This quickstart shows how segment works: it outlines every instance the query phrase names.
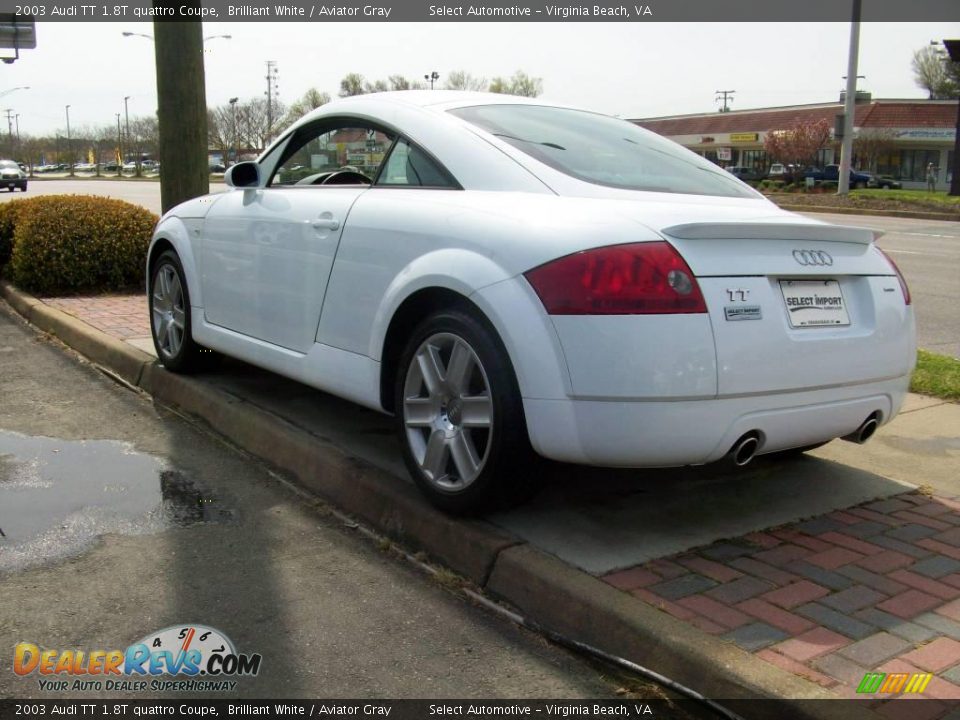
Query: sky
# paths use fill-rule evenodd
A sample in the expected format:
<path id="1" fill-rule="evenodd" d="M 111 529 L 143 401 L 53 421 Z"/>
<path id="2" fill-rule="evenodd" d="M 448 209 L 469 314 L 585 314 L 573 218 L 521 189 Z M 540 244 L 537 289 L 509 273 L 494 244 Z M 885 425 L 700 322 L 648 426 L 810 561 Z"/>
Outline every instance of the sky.
<path id="1" fill-rule="evenodd" d="M 207 106 L 264 96 L 267 59 L 277 61 L 280 100 L 290 104 L 312 86 L 336 96 L 342 76 L 355 71 L 372 80 L 398 73 L 414 79 L 436 70 L 440 75 L 439 87 L 450 72 L 462 69 L 481 77 L 509 76 L 519 69 L 544 80 L 543 99 L 629 118 L 716 111 L 715 90 L 735 90 L 733 110 L 837 100 L 844 85 L 850 30 L 849 23 L 394 23 L 204 23 L 204 36 L 230 34 L 232 39 L 211 39 L 205 45 Z M 115 114 L 124 110 L 123 96 L 129 96 L 130 117 L 155 112 L 156 92 L 152 41 L 141 37 L 122 37 L 122 30 L 152 34 L 152 23 L 40 23 L 37 28 L 37 49 L 23 51 L 17 63 L 0 65 L 0 111 L 11 107 L 19 116 L 20 135 L 66 133 L 65 106 L 69 104 L 71 129 L 117 123 Z M 932 41 L 960 37 L 960 23 L 862 23 L 859 61 L 860 89 L 872 92 L 875 98 L 924 98 L 926 94 L 915 85 L 911 68 L 912 53 Z M 17 86 L 31 88 L 2 94 Z"/>

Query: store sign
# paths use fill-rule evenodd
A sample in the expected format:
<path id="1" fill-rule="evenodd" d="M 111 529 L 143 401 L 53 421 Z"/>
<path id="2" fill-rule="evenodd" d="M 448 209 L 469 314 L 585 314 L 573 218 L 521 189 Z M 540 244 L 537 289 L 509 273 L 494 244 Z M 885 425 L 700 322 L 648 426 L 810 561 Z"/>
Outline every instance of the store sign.
<path id="1" fill-rule="evenodd" d="M 710 144 L 715 142 L 715 139 L 713 137 L 705 136 L 700 139 L 701 144 Z"/>
<path id="2" fill-rule="evenodd" d="M 949 128 L 907 128 L 909 129 L 898 130 L 895 135 L 898 139 L 911 140 L 954 140 L 956 135 L 956 130 Z"/>
<path id="3" fill-rule="evenodd" d="M 758 142 L 758 133 L 730 133 L 730 143 L 739 143 Z"/>
<path id="4" fill-rule="evenodd" d="M 730 161 L 732 158 L 731 148 L 721 147 L 717 149 L 717 156 L 718 160 L 723 161 Z"/>

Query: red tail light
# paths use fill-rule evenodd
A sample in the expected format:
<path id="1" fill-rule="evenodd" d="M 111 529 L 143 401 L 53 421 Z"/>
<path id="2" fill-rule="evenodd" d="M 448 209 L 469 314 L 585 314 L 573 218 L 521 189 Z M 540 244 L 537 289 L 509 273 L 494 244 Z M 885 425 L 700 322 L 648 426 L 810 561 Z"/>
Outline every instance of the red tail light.
<path id="1" fill-rule="evenodd" d="M 894 261 L 888 254 L 878 247 L 877 250 L 881 253 L 891 266 L 895 273 L 898 279 L 906 305 L 911 305 L 911 296 L 909 288 L 903 275 Z"/>
<path id="2" fill-rule="evenodd" d="M 524 273 L 550 315 L 602 315 L 704 313 L 708 311 L 696 280 L 680 254 L 668 242 L 655 242 L 610 246 L 579 252 L 548 263 Z"/>

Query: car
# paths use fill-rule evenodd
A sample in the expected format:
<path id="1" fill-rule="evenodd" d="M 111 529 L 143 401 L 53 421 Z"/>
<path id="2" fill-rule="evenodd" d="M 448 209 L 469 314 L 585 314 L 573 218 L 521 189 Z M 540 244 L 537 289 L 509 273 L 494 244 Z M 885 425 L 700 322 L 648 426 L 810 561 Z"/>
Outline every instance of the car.
<path id="1" fill-rule="evenodd" d="M 724 169 L 738 179 L 745 181 L 758 181 L 765 178 L 765 174 L 753 167 L 735 166 L 731 166 Z"/>
<path id="2" fill-rule="evenodd" d="M 607 467 L 667 467 L 723 462 L 742 467 L 756 455 L 798 452 L 840 437 L 862 443 L 897 414 L 906 396 L 916 355 L 915 322 L 908 285 L 867 228 L 837 226 L 784 211 L 729 173 L 671 141 L 621 119 L 526 98 L 450 91 L 409 91 L 342 98 L 313 110 L 279 135 L 257 160 L 234 164 L 224 176 L 228 191 L 186 201 L 166 212 L 155 228 L 145 265 L 152 338 L 160 362 L 171 372 L 200 372 L 220 355 L 229 355 L 392 416 L 406 468 L 429 501 L 448 513 L 476 513 L 522 501 L 542 473 L 537 458 Z M 300 164 L 311 174 L 277 172 Z"/>
<path id="3" fill-rule="evenodd" d="M 218 163 L 213 163 L 209 165 L 209 173 L 223 173 L 226 171 L 226 167 L 222 164 Z"/>
<path id="4" fill-rule="evenodd" d="M 766 179 L 781 181 L 788 184 L 793 183 L 800 172 L 799 166 L 791 164 L 773 163 L 766 175 Z"/>
<path id="5" fill-rule="evenodd" d="M 22 193 L 27 191 L 27 173 L 20 168 L 17 162 L 10 160 L 0 160 L 0 187 L 6 188 L 10 192 L 14 192 L 15 189 L 19 189 Z"/>
<path id="6" fill-rule="evenodd" d="M 894 189 L 901 189 L 902 185 L 900 181 L 889 175 L 878 175 L 868 172 L 861 173 L 867 177 L 867 188 Z"/>

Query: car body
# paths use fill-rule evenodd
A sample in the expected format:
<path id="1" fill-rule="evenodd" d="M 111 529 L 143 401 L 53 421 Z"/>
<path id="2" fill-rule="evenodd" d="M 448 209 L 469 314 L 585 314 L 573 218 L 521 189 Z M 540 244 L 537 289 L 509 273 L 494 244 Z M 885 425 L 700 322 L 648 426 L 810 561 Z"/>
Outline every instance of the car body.
<path id="1" fill-rule="evenodd" d="M 4 188 L 12 193 L 16 188 L 26 193 L 27 187 L 27 173 L 22 170 L 17 162 L 10 160 L 0 160 L 0 187 Z"/>
<path id="2" fill-rule="evenodd" d="M 738 179 L 745 181 L 758 181 L 765 178 L 765 173 L 762 172 L 753 167 L 737 166 L 731 166 L 724 169 Z"/>
<path id="3" fill-rule="evenodd" d="M 781 181 L 789 184 L 794 182 L 800 171 L 799 167 L 793 164 L 773 163 L 767 173 L 766 178 L 770 180 Z"/>
<path id="4" fill-rule="evenodd" d="M 834 226 L 787 212 L 707 160 L 626 121 L 515 97 L 474 93 L 412 91 L 359 96 L 325 104 L 295 123 L 255 162 L 238 163 L 226 171 L 227 192 L 191 200 L 167 212 L 158 224 L 148 253 L 147 278 L 154 341 L 161 362 L 176 372 L 202 368 L 216 350 L 397 417 L 398 436 L 410 474 L 432 502 L 449 511 L 468 512 L 499 503 L 529 478 L 530 450 L 558 461 L 620 467 L 654 467 L 749 461 L 753 454 L 801 449 L 842 436 L 864 437 L 899 412 L 916 358 L 914 317 L 907 288 L 895 266 L 875 245 L 872 230 Z"/>
<path id="5" fill-rule="evenodd" d="M 889 175 L 878 175 L 868 172 L 862 172 L 867 178 L 867 188 L 894 189 L 902 189 L 902 182 Z"/>

